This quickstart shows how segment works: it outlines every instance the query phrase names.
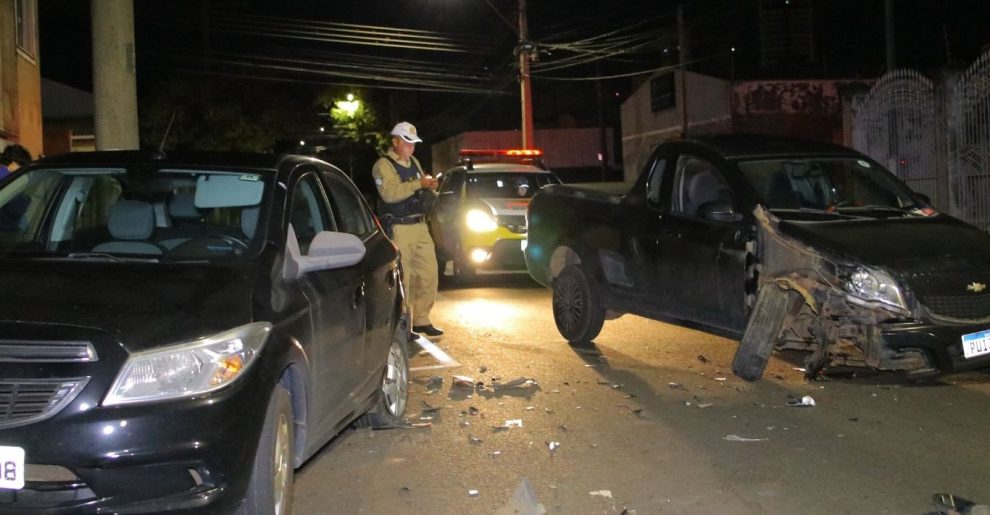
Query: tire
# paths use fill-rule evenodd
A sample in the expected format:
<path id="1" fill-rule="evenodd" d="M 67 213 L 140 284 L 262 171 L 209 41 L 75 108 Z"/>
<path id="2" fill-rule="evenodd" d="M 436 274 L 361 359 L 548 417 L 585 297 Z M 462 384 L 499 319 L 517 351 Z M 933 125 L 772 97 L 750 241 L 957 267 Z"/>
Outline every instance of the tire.
<path id="1" fill-rule="evenodd" d="M 294 471 L 294 445 L 293 414 L 291 397 L 284 385 L 277 384 L 268 405 L 262 433 L 259 440 L 246 499 L 240 513 L 244 515 L 288 515 L 292 512 Z"/>
<path id="2" fill-rule="evenodd" d="M 396 332 L 387 354 L 382 380 L 378 393 L 378 398 L 373 408 L 354 422 L 354 427 L 376 427 L 391 426 L 401 422 L 407 405 L 409 388 L 408 384 L 409 372 L 407 348 L 408 344 L 406 334 L 401 330 Z"/>
<path id="3" fill-rule="evenodd" d="M 736 376 L 748 381 L 755 381 L 762 377 L 770 356 L 780 336 L 783 324 L 797 295 L 793 290 L 783 288 L 773 283 L 766 283 L 759 289 L 754 307 L 734 358 L 732 368 Z"/>
<path id="4" fill-rule="evenodd" d="M 597 337 L 603 326 L 606 313 L 597 284 L 577 265 L 568 265 L 552 282 L 553 297 L 552 304 L 555 323 L 560 334 L 572 344 L 587 344 Z"/>
<path id="5" fill-rule="evenodd" d="M 459 243 L 456 248 L 455 255 L 453 261 L 453 275 L 456 280 L 461 283 L 469 282 L 475 278 L 476 273 L 476 269 L 471 265 L 468 257 L 464 255 L 463 251 Z"/>

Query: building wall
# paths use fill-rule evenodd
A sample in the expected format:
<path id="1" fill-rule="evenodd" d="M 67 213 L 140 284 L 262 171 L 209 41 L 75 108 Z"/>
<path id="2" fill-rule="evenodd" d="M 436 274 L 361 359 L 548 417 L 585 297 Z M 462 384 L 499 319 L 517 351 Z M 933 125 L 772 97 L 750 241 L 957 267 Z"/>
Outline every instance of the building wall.
<path id="1" fill-rule="evenodd" d="M 689 72 L 685 75 L 689 135 L 720 133 L 758 133 L 797 137 L 841 144 L 849 144 L 848 99 L 857 93 L 868 90 L 873 80 L 834 80 L 728 81 Z M 673 107 L 654 111 L 650 100 L 655 96 L 649 80 L 640 86 L 622 105 L 622 146 L 625 180 L 635 179 L 656 145 L 665 140 L 680 137 L 683 125 L 681 103 L 683 98 L 679 72 L 674 72 L 676 97 Z"/>
<path id="2" fill-rule="evenodd" d="M 850 93 L 868 90 L 873 81 L 863 80 L 791 80 L 787 81 L 756 81 L 738 82 L 733 85 L 733 121 L 732 128 L 733 132 L 773 134 L 805 138 L 840 144 L 848 144 L 843 113 Z"/>
<path id="3" fill-rule="evenodd" d="M 40 69 L 38 60 L 19 51 L 16 44 L 14 0 L 0 0 L 0 129 L 1 147 L 14 142 L 25 146 L 35 158 L 43 153 L 43 147 L 40 82 Z"/>
<path id="4" fill-rule="evenodd" d="M 646 81 L 621 105 L 623 171 L 624 179 L 628 181 L 634 180 L 655 146 L 663 141 L 681 136 L 683 129 L 683 115 L 682 106 L 684 99 L 680 71 L 673 71 L 674 76 L 675 98 L 673 107 L 654 111 L 652 107 L 651 80 Z M 730 110 L 731 91 L 729 82 L 713 77 L 687 72 L 683 81 L 688 92 L 686 101 L 689 134 L 705 134 L 727 132 L 732 128 Z"/>

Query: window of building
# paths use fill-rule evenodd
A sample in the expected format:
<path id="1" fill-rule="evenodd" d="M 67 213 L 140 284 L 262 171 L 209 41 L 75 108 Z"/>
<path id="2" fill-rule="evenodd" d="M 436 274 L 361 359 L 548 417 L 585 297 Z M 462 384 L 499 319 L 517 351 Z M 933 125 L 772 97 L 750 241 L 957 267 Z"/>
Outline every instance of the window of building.
<path id="1" fill-rule="evenodd" d="M 33 59 L 37 58 L 38 52 L 38 27 L 37 0 L 15 0 L 16 42 L 18 49 L 25 53 L 29 57 Z"/>

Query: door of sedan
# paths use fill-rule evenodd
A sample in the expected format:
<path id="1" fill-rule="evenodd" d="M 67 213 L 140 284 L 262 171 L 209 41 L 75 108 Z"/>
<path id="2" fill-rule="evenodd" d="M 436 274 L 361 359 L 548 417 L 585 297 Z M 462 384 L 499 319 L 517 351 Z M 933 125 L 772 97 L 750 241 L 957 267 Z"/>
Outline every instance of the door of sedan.
<path id="1" fill-rule="evenodd" d="M 733 332 L 741 332 L 746 323 L 745 291 L 747 262 L 747 232 L 741 216 L 734 207 L 738 202 L 723 174 L 712 161 L 695 155 L 680 154 L 674 171 L 669 212 L 659 221 L 658 256 L 658 288 L 666 298 L 665 311 L 671 317 Z"/>
<path id="2" fill-rule="evenodd" d="M 355 409 L 355 403 L 362 401 L 355 394 L 363 381 L 365 367 L 363 361 L 366 318 L 365 286 L 360 265 L 309 272 L 299 277 L 299 285 L 310 306 L 311 331 L 312 339 L 308 344 L 312 381 L 311 408 L 315 434 L 323 434 L 345 415 Z M 295 184 L 289 207 L 289 220 L 303 256 L 307 255 L 310 244 L 318 232 L 337 230 L 337 225 L 322 183 L 314 171 L 304 173 Z"/>

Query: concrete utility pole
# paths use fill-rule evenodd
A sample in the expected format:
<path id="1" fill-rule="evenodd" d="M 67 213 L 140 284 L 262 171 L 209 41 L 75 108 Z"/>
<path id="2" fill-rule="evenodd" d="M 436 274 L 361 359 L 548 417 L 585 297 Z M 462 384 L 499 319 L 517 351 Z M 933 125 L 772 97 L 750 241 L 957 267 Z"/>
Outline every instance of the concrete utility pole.
<path id="1" fill-rule="evenodd" d="M 886 67 L 887 71 L 893 70 L 896 66 L 895 32 L 894 13 L 894 0 L 885 0 L 885 27 L 886 49 Z"/>
<path id="2" fill-rule="evenodd" d="M 518 53 L 520 76 L 521 114 L 522 124 L 522 148 L 533 148 L 533 126 L 532 99 L 530 77 L 530 62 L 532 45 L 528 38 L 528 27 L 526 13 L 526 0 L 519 0 L 519 11 L 518 15 L 519 29 L 519 40 Z"/>
<path id="3" fill-rule="evenodd" d="M 688 114 L 686 78 L 686 64 L 689 56 L 684 19 L 683 5 L 678 5 L 677 12 L 678 36 L 679 63 L 680 77 L 680 103 L 682 118 L 682 131 L 681 136 L 685 138 L 688 136 L 689 121 Z"/>
<path id="4" fill-rule="evenodd" d="M 139 149 L 139 143 L 137 106 L 133 0 L 91 0 L 91 9 L 94 103 L 95 107 L 95 128 L 97 150 L 120 149 Z"/>

